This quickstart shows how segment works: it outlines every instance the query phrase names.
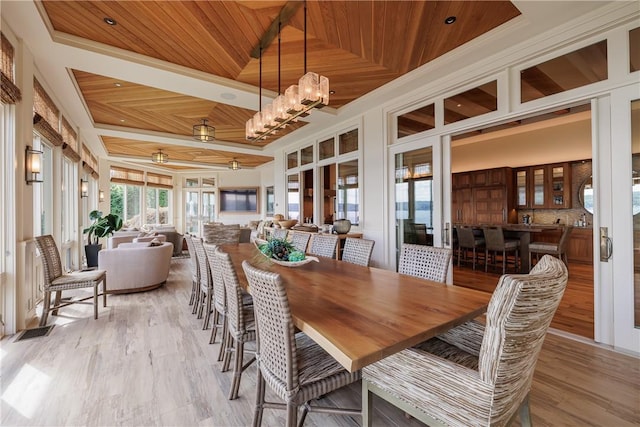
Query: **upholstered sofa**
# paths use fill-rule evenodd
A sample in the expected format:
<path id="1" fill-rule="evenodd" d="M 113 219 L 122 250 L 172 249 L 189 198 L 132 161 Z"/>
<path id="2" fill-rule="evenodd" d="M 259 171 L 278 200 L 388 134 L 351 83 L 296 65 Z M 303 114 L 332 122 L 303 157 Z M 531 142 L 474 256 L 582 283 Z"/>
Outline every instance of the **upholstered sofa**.
<path id="1" fill-rule="evenodd" d="M 148 243 L 155 239 L 163 242 L 167 241 L 166 236 L 158 234 L 159 235 L 150 236 L 136 237 L 140 234 L 134 235 L 121 235 L 117 236 L 115 235 L 108 238 L 107 249 L 113 249 L 118 248 L 121 244 L 126 243 Z"/>
<path id="2" fill-rule="evenodd" d="M 107 270 L 107 287 L 108 293 L 122 293 L 139 292 L 154 289 L 162 285 L 168 277 L 173 249 L 173 243 L 165 242 L 158 246 L 150 246 L 149 242 L 143 243 L 122 243 L 115 249 L 104 249 L 99 252 L 98 268 Z"/>

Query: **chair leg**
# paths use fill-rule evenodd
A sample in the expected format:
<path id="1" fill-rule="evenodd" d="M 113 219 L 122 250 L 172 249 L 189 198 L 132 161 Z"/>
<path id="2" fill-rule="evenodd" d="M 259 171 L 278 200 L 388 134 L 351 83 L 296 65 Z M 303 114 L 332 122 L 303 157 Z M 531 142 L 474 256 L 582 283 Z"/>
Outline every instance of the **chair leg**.
<path id="1" fill-rule="evenodd" d="M 373 412 L 372 394 L 368 388 L 368 382 L 363 379 L 362 382 L 362 427 L 372 427 L 372 410 Z"/>
<path id="2" fill-rule="evenodd" d="M 459 245 L 458 250 L 458 257 L 457 266 L 460 267 L 461 257 L 461 248 Z"/>
<path id="3" fill-rule="evenodd" d="M 199 301 L 201 296 L 199 295 L 201 294 L 200 289 L 198 284 L 197 286 L 195 299 L 192 310 L 192 314 L 196 314 L 198 309 Z"/>
<path id="4" fill-rule="evenodd" d="M 485 273 L 488 272 L 488 261 L 489 253 L 488 249 L 485 249 Z"/>
<path id="5" fill-rule="evenodd" d="M 472 265 L 474 272 L 476 269 L 476 249 L 474 245 L 472 252 Z M 485 262 L 486 264 L 486 259 Z"/>
<path id="6" fill-rule="evenodd" d="M 200 291 L 200 296 L 198 305 L 198 309 L 197 318 L 202 320 L 204 307 L 206 301 L 207 295 L 207 293 L 206 293 L 201 290 Z"/>
<path id="7" fill-rule="evenodd" d="M 103 307 L 107 307 L 107 285 L 106 278 L 102 280 L 103 290 Z"/>
<path id="8" fill-rule="evenodd" d="M 211 288 L 207 294 L 207 296 L 205 306 L 205 314 L 203 324 L 203 330 L 206 330 L 208 328 L 211 316 L 213 293 L 212 289 Z"/>
<path id="9" fill-rule="evenodd" d="M 297 423 L 298 407 L 295 403 L 291 402 L 287 402 L 287 412 L 286 427 L 297 427 Z"/>
<path id="10" fill-rule="evenodd" d="M 47 320 L 48 314 L 50 310 L 51 298 L 51 292 L 49 291 L 45 291 L 44 293 L 43 306 L 42 314 L 40 322 L 40 326 L 45 326 L 47 322 Z"/>
<path id="11" fill-rule="evenodd" d="M 227 337 L 228 329 L 227 321 L 226 316 L 223 314 L 221 315 L 222 319 L 222 324 L 221 343 L 217 360 L 219 361 L 223 361 L 223 359 L 226 353 L 228 343 L 226 337 Z"/>
<path id="12" fill-rule="evenodd" d="M 265 399 L 265 380 L 258 365 L 257 370 L 256 398 L 256 403 L 255 407 L 253 420 L 252 425 L 254 427 L 260 427 L 261 425 Z"/>
<path id="13" fill-rule="evenodd" d="M 215 339 L 217 334 L 217 330 L 219 326 L 220 316 L 220 314 L 214 306 L 213 311 L 213 321 L 211 335 L 210 339 L 209 344 L 215 344 Z"/>
<path id="14" fill-rule="evenodd" d="M 197 288 L 196 286 L 196 282 L 192 280 L 192 288 L 189 302 L 189 306 L 193 305 L 195 301 Z"/>
<path id="15" fill-rule="evenodd" d="M 93 300 L 94 312 L 94 319 L 97 319 L 98 317 L 98 283 L 97 283 L 93 286 L 94 296 Z"/>
<path id="16" fill-rule="evenodd" d="M 225 351 L 223 355 L 223 361 L 222 372 L 225 372 L 229 370 L 231 359 L 231 352 L 237 352 L 237 349 L 235 347 L 236 343 L 234 339 L 232 338 L 231 333 L 227 331 L 225 335 Z"/>
<path id="17" fill-rule="evenodd" d="M 507 251 L 503 250 L 502 255 L 503 266 L 502 271 L 503 276 L 506 272 L 506 252 Z"/>
<path id="18" fill-rule="evenodd" d="M 297 426 L 298 427 L 302 427 L 304 424 L 304 422 L 309 411 L 309 404 L 307 401 L 306 403 L 302 405 L 302 410 L 298 419 Z"/>
<path id="19" fill-rule="evenodd" d="M 529 395 L 527 395 L 521 405 L 519 409 L 520 421 L 521 426 L 524 427 L 531 427 L 532 425 L 530 414 L 529 401 Z"/>
<path id="20" fill-rule="evenodd" d="M 235 400 L 238 396 L 241 379 L 243 368 L 243 359 L 244 343 L 240 341 L 235 341 L 235 359 L 233 375 L 233 380 L 229 396 L 229 400 Z"/>
<path id="21" fill-rule="evenodd" d="M 58 309 L 57 307 L 61 304 L 62 296 L 62 291 L 55 291 L 54 305 L 54 309 L 51 312 L 52 315 L 57 316 L 58 314 Z"/>

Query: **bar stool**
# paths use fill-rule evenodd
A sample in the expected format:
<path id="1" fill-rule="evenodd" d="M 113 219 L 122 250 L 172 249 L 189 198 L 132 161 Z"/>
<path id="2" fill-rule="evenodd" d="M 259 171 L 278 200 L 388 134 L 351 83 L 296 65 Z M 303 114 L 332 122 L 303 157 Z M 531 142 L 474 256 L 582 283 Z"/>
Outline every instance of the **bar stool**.
<path id="1" fill-rule="evenodd" d="M 502 253 L 502 274 L 506 274 L 507 258 L 507 252 L 514 252 L 514 260 L 513 265 L 515 270 L 518 271 L 519 261 L 520 240 L 509 239 L 505 240 L 503 230 L 501 226 L 496 226 L 494 227 L 483 227 L 483 231 L 485 240 L 485 272 L 487 272 L 490 258 L 489 259 L 490 252 L 493 252 L 493 265 L 496 265 L 498 251 Z"/>
<path id="2" fill-rule="evenodd" d="M 458 268 L 462 260 L 462 256 L 464 253 L 464 262 L 467 262 L 467 250 L 472 250 L 472 261 L 473 271 L 476 267 L 477 253 L 477 249 L 483 249 L 485 244 L 485 239 L 474 235 L 473 229 L 471 227 L 457 226 L 455 227 L 458 238 Z"/>
<path id="3" fill-rule="evenodd" d="M 565 227 L 558 243 L 542 242 L 533 242 L 529 244 L 529 263 L 531 266 L 532 257 L 532 253 L 536 253 L 536 262 L 540 258 L 540 254 L 549 254 L 555 256 L 560 259 L 563 260 L 568 269 L 568 259 L 566 249 L 568 243 L 569 237 L 573 230 L 573 226 L 569 225 Z"/>

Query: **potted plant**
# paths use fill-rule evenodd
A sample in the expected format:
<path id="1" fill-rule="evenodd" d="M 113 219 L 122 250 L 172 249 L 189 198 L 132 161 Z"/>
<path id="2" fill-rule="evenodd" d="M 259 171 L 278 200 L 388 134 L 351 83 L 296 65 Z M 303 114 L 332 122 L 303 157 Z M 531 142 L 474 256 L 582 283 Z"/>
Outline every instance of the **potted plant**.
<path id="1" fill-rule="evenodd" d="M 122 227 L 123 221 L 117 214 L 109 214 L 103 217 L 101 211 L 95 210 L 89 213 L 89 219 L 93 221 L 91 225 L 83 230 L 83 234 L 88 234 L 87 244 L 85 247 L 85 251 L 88 267 L 98 267 L 98 252 L 101 250 L 102 246 L 99 242 L 99 238 L 107 237 L 111 235 Z"/>

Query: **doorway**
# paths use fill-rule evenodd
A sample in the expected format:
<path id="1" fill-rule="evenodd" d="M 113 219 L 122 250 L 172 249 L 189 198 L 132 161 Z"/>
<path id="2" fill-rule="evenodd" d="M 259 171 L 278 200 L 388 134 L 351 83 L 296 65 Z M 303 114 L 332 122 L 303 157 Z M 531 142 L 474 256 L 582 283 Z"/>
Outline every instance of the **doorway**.
<path id="1" fill-rule="evenodd" d="M 481 226 L 485 224 L 528 224 L 530 241 L 557 243 L 564 227 L 573 226 L 567 247 L 569 283 L 551 326 L 559 330 L 594 340 L 594 304 L 593 231 L 592 161 L 591 104 L 583 104 L 453 136 L 451 144 L 452 200 L 451 220 L 454 224 L 473 226 L 477 233 L 482 234 Z M 458 263 L 454 237 L 453 284 L 493 292 L 503 270 L 487 264 L 483 248 L 474 270 L 472 264 Z M 505 182 L 487 180 L 492 176 L 507 176 Z M 529 259 L 526 255 L 519 260 L 522 271 Z M 496 196 L 489 199 L 480 196 L 489 193 Z M 465 204 L 460 201 L 465 193 L 468 197 Z"/>

